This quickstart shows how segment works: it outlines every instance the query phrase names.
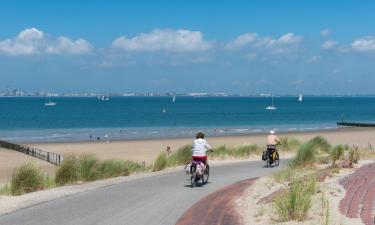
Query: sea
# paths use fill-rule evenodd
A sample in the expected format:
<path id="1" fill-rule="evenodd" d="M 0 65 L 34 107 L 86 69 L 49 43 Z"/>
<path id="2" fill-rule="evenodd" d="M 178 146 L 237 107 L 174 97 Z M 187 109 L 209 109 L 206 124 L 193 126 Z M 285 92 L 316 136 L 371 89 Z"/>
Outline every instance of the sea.
<path id="1" fill-rule="evenodd" d="M 92 97 L 55 97 L 50 99 L 58 104 L 54 106 L 45 106 L 46 98 L 42 97 L 0 97 L 0 139 L 15 142 L 60 142 L 100 140 L 107 138 L 113 140 L 130 140 L 189 137 L 193 138 L 196 132 L 202 131 L 211 136 L 236 135 L 246 134 L 265 133 L 272 129 L 279 131 L 302 131 L 336 129 L 338 121 L 375 122 L 375 97 L 326 97 L 304 96 L 303 102 L 298 102 L 298 96 L 286 97 L 274 97 L 274 105 L 278 110 L 266 110 L 265 108 L 271 104 L 271 97 L 189 97 L 177 96 L 174 103 L 171 97 L 113 97 L 108 101 L 102 101 Z"/>

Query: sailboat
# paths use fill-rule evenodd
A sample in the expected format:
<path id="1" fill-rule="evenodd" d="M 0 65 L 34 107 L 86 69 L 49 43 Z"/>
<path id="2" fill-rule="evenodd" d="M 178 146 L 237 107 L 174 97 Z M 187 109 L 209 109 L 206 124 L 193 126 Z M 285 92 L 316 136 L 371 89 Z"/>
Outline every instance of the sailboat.
<path id="1" fill-rule="evenodd" d="M 57 103 L 51 101 L 50 97 L 49 96 L 49 100 L 47 103 L 46 101 L 44 105 L 47 106 L 55 106 Z"/>
<path id="2" fill-rule="evenodd" d="M 273 94 L 272 97 L 272 102 L 271 106 L 267 106 L 266 109 L 267 110 L 274 110 L 278 109 L 274 106 L 273 101 Z"/>
<path id="3" fill-rule="evenodd" d="M 299 97 L 298 101 L 301 102 L 303 101 L 303 97 L 301 93 L 299 96 Z"/>
<path id="4" fill-rule="evenodd" d="M 104 96 L 97 98 L 100 99 L 102 101 L 109 101 L 110 99 L 109 100 L 109 95 L 106 96 L 102 95 Z"/>

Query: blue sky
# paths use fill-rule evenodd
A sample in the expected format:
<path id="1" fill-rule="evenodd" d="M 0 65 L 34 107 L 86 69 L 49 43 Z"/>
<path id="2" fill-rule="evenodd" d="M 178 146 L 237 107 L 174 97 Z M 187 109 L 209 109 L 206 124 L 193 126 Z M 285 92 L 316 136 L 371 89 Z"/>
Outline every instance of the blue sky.
<path id="1" fill-rule="evenodd" d="M 282 94 L 328 94 L 374 93 L 375 77 L 375 1 L 269 1 L 168 1 L 164 0 L 144 1 L 88 1 L 2 1 L 0 9 L 0 75 L 2 80 L 0 89 L 17 88 L 30 91 L 41 90 L 60 92 L 66 91 L 123 92 L 166 92 L 174 89 L 179 92 L 224 92 L 248 94 L 271 92 Z"/>

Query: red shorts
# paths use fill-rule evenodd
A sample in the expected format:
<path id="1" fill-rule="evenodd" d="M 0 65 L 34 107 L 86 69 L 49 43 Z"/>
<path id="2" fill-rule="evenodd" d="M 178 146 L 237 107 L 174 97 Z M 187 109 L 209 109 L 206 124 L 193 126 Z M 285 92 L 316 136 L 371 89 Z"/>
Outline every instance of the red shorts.
<path id="1" fill-rule="evenodd" d="M 203 162 L 206 166 L 207 160 L 207 156 L 192 156 L 192 158 L 194 161 L 198 161 Z"/>

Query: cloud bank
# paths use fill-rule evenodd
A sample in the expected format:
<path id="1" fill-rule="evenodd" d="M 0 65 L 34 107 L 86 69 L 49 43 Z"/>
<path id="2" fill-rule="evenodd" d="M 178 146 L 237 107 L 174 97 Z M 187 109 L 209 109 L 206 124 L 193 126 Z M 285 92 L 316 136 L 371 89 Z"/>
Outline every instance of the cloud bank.
<path id="1" fill-rule="evenodd" d="M 112 46 L 113 48 L 120 49 L 128 51 L 155 51 L 178 52 L 199 52 L 208 50 L 214 46 L 211 42 L 204 40 L 202 32 L 197 31 L 193 31 L 181 29 L 179 30 L 168 30 L 156 29 L 148 33 L 142 33 L 134 37 L 130 38 L 123 36 L 118 38 L 113 41 Z"/>
<path id="2" fill-rule="evenodd" d="M 93 47 L 89 42 L 83 39 L 72 40 L 67 37 L 62 36 L 55 38 L 50 38 L 45 36 L 44 32 L 39 30 L 35 28 L 29 28 L 20 32 L 16 37 L 7 39 L 0 41 L 0 54 L 12 55 L 13 56 L 24 55 L 47 54 L 70 54 L 74 55 L 81 54 L 86 54 L 92 51 Z"/>

